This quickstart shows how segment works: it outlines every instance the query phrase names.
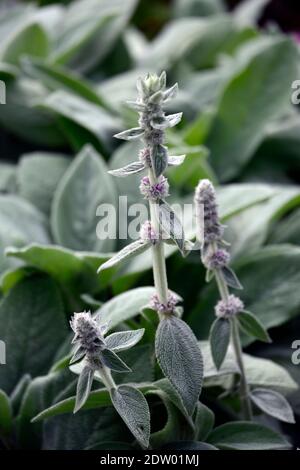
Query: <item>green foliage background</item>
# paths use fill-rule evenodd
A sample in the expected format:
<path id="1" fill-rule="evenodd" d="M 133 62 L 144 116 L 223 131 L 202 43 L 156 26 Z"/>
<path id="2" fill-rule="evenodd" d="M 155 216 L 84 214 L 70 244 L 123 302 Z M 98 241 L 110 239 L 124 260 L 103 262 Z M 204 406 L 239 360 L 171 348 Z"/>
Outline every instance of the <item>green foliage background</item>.
<path id="1" fill-rule="evenodd" d="M 300 368 L 291 364 L 292 341 L 299 338 L 300 228 L 300 118 L 298 108 L 291 104 L 291 83 L 299 77 L 299 47 L 292 38 L 282 34 L 276 26 L 264 31 L 257 30 L 256 21 L 265 2 L 251 2 L 229 14 L 220 0 L 179 0 L 172 2 L 125 0 L 80 0 L 71 2 L 19 2 L 12 8 L 0 8 L 0 78 L 7 86 L 7 105 L 0 105 L 0 269 L 1 275 L 0 336 L 7 344 L 7 366 L 0 366 L 0 386 L 4 393 L 0 397 L 0 430 L 3 446 L 22 448 L 68 449 L 123 448 L 133 440 L 111 407 L 54 417 L 31 424 L 30 420 L 45 409 L 73 395 L 76 378 L 62 359 L 69 353 L 70 330 L 67 323 L 72 312 L 87 308 L 98 309 L 111 320 L 111 329 L 147 327 L 146 337 L 126 358 L 135 372 L 123 381 L 143 383 L 161 378 L 153 363 L 151 327 L 138 314 L 149 298 L 152 283 L 150 259 L 144 254 L 118 269 L 111 269 L 100 277 L 95 274 L 97 267 L 122 246 L 122 241 L 101 241 L 96 236 L 96 207 L 105 202 L 116 204 L 119 195 L 129 195 L 129 202 L 139 202 L 138 177 L 116 181 L 106 171 L 130 162 L 140 149 L 135 142 L 119 145 L 112 137 L 115 132 L 136 124 L 136 115 L 124 105 L 125 100 L 135 99 L 135 80 L 146 72 L 167 70 L 170 85 L 178 80 L 180 91 L 169 111 L 184 111 L 184 118 L 179 128 L 168 132 L 168 142 L 173 154 L 187 153 L 185 164 L 169 171 L 173 201 L 192 201 L 194 187 L 200 178 L 209 178 L 217 185 L 221 216 L 227 227 L 227 238 L 232 244 L 233 265 L 244 287 L 242 297 L 249 310 L 253 311 L 270 331 L 274 341 L 272 345 L 248 344 L 247 369 L 251 384 L 278 388 L 287 394 L 297 417 L 300 412 L 300 402 L 295 382 L 300 383 Z M 168 256 L 170 287 L 184 298 L 184 316 L 205 348 L 217 293 L 214 285 L 206 285 L 197 252 L 184 260 L 170 248 Z M 153 407 L 153 444 L 160 446 L 170 441 L 187 440 L 184 421 L 166 391 L 158 387 L 148 395 Z M 229 360 L 224 376 L 213 370 L 207 350 L 206 384 L 201 400 L 215 411 L 217 425 L 228 421 L 237 410 L 237 403 L 225 397 L 219 402 L 215 397 L 228 386 L 228 377 L 234 373 Z M 297 427 L 285 426 L 284 430 L 295 445 L 299 442 Z M 189 222 L 185 232 L 192 238 L 193 233 Z M 205 441 L 209 429 L 198 438 Z"/>

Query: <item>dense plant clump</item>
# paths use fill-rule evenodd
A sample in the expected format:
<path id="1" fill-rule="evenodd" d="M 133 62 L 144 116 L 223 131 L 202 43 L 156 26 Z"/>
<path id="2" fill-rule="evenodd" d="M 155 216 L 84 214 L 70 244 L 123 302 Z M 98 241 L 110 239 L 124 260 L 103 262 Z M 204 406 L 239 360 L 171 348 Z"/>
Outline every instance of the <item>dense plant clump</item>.
<path id="1" fill-rule="evenodd" d="M 299 321 L 300 297 L 299 150 L 300 122 L 298 106 L 299 37 L 257 27 L 264 2 L 248 0 L 229 12 L 221 0 L 176 0 L 160 11 L 160 1 L 118 0 L 72 0 L 68 2 L 3 2 L 0 6 L 0 352 L 0 449 L 125 450 L 265 450 L 299 448 Z"/>

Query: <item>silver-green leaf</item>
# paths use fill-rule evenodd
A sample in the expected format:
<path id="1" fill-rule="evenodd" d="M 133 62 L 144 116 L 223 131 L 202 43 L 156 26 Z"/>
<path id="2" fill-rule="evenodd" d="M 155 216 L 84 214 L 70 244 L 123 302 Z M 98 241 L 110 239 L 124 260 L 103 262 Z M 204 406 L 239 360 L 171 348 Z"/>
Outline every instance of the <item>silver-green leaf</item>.
<path id="1" fill-rule="evenodd" d="M 158 327 L 155 340 L 155 349 L 157 358 L 160 366 L 164 374 L 169 380 L 180 396 L 184 406 L 190 415 L 193 413 L 201 391 L 203 378 L 203 366 L 202 355 L 196 339 L 190 327 L 183 321 L 175 316 L 171 316 L 162 320 Z"/>
<path id="2" fill-rule="evenodd" d="M 101 351 L 101 358 L 106 366 L 113 371 L 122 373 L 125 372 L 131 372 L 131 369 L 112 351 L 108 349 L 105 349 Z"/>
<path id="3" fill-rule="evenodd" d="M 250 397 L 253 403 L 261 410 L 267 414 L 281 421 L 289 423 L 295 423 L 295 420 L 292 408 L 284 396 L 280 393 L 276 391 L 268 389 L 261 388 L 257 388 L 251 391 Z"/>
<path id="4" fill-rule="evenodd" d="M 210 343 L 211 351 L 214 362 L 217 369 L 221 369 L 220 368 L 225 358 L 228 348 L 230 340 L 231 332 L 231 325 L 229 320 L 224 318 L 217 318 L 214 322 L 211 329 L 210 336 Z"/>
<path id="5" fill-rule="evenodd" d="M 149 447 L 150 429 L 150 414 L 148 405 L 146 399 L 140 391 L 130 386 L 122 385 L 111 391 L 111 398 L 115 408 L 141 446 L 145 448 Z"/>
<path id="6" fill-rule="evenodd" d="M 94 371 L 88 366 L 85 366 L 79 376 L 78 382 L 77 385 L 76 397 L 76 401 L 74 409 L 74 413 L 75 413 L 84 405 L 88 398 L 91 390 L 94 375 Z"/>
<path id="7" fill-rule="evenodd" d="M 119 177 L 124 177 L 141 172 L 145 169 L 145 165 L 141 162 L 140 161 L 136 161 L 136 162 L 131 163 L 121 168 L 113 170 L 110 170 L 108 173 L 114 176 Z"/>
<path id="8" fill-rule="evenodd" d="M 122 331 L 114 333 L 105 338 L 107 348 L 115 352 L 123 351 L 132 347 L 139 342 L 143 335 L 145 331 L 144 328 L 130 331 Z"/>
<path id="9" fill-rule="evenodd" d="M 126 246 L 106 262 L 101 265 L 98 269 L 98 273 L 102 271 L 117 265 L 118 264 L 123 261 L 141 253 L 147 250 L 151 245 L 148 241 L 146 241 L 139 239 L 130 244 Z"/>
<path id="10" fill-rule="evenodd" d="M 142 137 L 144 133 L 144 129 L 138 127 L 136 128 L 132 128 L 119 133 L 114 135 L 114 137 L 119 139 L 128 141 L 138 139 Z"/>

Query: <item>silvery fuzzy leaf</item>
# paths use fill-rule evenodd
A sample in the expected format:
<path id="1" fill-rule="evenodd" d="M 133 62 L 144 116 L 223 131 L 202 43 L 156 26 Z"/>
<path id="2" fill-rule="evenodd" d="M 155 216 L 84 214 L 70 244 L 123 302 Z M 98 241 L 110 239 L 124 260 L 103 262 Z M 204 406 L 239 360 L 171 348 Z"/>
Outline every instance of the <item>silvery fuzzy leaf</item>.
<path id="1" fill-rule="evenodd" d="M 155 176 L 158 177 L 164 172 L 167 167 L 168 164 L 167 149 L 166 147 L 160 144 L 153 146 L 151 154 L 151 160 L 152 166 L 154 170 Z"/>
<path id="2" fill-rule="evenodd" d="M 162 229 L 176 244 L 182 253 L 183 255 L 185 252 L 185 243 L 184 232 L 183 227 L 179 219 L 173 210 L 164 200 L 159 200 L 159 222 Z"/>
<path id="3" fill-rule="evenodd" d="M 73 354 L 73 355 L 70 361 L 70 365 L 82 359 L 86 352 L 85 348 L 84 348 L 80 345 L 79 345 L 74 349 Z"/>
<path id="4" fill-rule="evenodd" d="M 116 372 L 131 372 L 131 370 L 114 352 L 108 349 L 105 349 L 101 351 L 101 358 L 104 364 L 110 369 Z"/>
<path id="5" fill-rule="evenodd" d="M 124 331 L 113 333 L 106 338 L 106 342 L 107 348 L 115 352 L 123 351 L 132 347 L 139 342 L 143 335 L 145 331 L 144 328 L 130 331 Z"/>
<path id="6" fill-rule="evenodd" d="M 247 311 L 241 311 L 237 316 L 238 321 L 239 325 L 243 332 L 252 337 L 261 341 L 269 343 L 272 342 L 270 337 L 268 333 L 263 325 L 257 317 L 251 313 Z"/>
<path id="7" fill-rule="evenodd" d="M 167 72 L 163 71 L 160 76 L 159 79 L 159 81 L 160 89 L 164 89 L 166 85 L 166 73 Z"/>
<path id="8" fill-rule="evenodd" d="M 144 97 L 146 97 L 148 93 L 148 90 L 146 86 L 143 78 L 139 77 L 137 80 L 136 84 L 137 90 L 140 95 Z"/>
<path id="9" fill-rule="evenodd" d="M 168 122 L 168 127 L 173 127 L 175 126 L 181 121 L 183 113 L 182 112 L 180 113 L 173 114 L 171 115 L 165 116 L 165 118 Z"/>
<path id="10" fill-rule="evenodd" d="M 139 173 L 145 169 L 145 165 L 141 162 L 140 161 L 136 161 L 129 164 L 124 167 L 117 169 L 108 171 L 108 173 L 114 176 L 119 177 L 125 177 L 130 175 Z"/>
<path id="11" fill-rule="evenodd" d="M 94 374 L 94 370 L 92 370 L 89 366 L 85 366 L 79 376 L 78 382 L 77 385 L 76 397 L 76 401 L 74 409 L 74 413 L 76 413 L 85 403 L 89 396 L 91 390 Z"/>
<path id="12" fill-rule="evenodd" d="M 178 85 L 176 82 L 172 87 L 166 90 L 163 94 L 163 98 L 164 102 L 168 101 L 168 100 L 172 99 L 177 95 L 178 89 Z"/>
<path id="13" fill-rule="evenodd" d="M 111 258 L 100 266 L 97 271 L 97 274 L 104 270 L 115 266 L 121 262 L 141 253 L 147 250 L 151 246 L 150 242 L 139 239 L 130 244 L 126 246 Z"/>
<path id="14" fill-rule="evenodd" d="M 126 101 L 127 106 L 139 112 L 144 112 L 146 110 L 146 106 L 144 104 L 134 101 Z"/>
<path id="15" fill-rule="evenodd" d="M 267 414 L 281 421 L 289 423 L 295 423 L 294 413 L 290 405 L 284 396 L 278 392 L 270 389 L 258 388 L 251 391 L 250 397 L 253 403 L 261 410 Z"/>
<path id="16" fill-rule="evenodd" d="M 160 91 L 158 91 L 152 95 L 149 99 L 149 103 L 154 104 L 159 104 L 163 99 L 163 92 L 159 90 Z"/>
<path id="17" fill-rule="evenodd" d="M 188 414 L 192 415 L 199 397 L 201 391 L 203 379 L 203 364 L 202 355 L 197 340 L 189 326 L 182 320 L 174 316 L 170 316 L 160 321 L 156 334 L 155 345 L 156 356 L 160 366 L 164 374 L 169 380 L 178 393 Z"/>
<path id="18" fill-rule="evenodd" d="M 229 320 L 224 318 L 217 318 L 212 325 L 210 333 L 210 342 L 211 352 L 215 366 L 219 370 L 225 358 L 229 345 L 231 334 L 231 324 Z"/>
<path id="19" fill-rule="evenodd" d="M 186 155 L 180 155 L 178 156 L 169 156 L 168 159 L 168 165 L 171 166 L 178 166 L 182 164 L 184 162 Z"/>
<path id="20" fill-rule="evenodd" d="M 168 128 L 173 127 L 178 124 L 181 120 L 182 116 L 183 113 L 176 113 L 176 114 L 165 116 L 161 116 L 153 117 L 151 120 L 151 125 L 154 129 L 163 130 L 164 130 Z"/>
<path id="21" fill-rule="evenodd" d="M 120 139 L 129 141 L 138 139 L 144 135 L 144 129 L 140 128 L 142 127 L 138 127 L 136 128 L 132 128 L 119 133 L 114 135 L 114 137 Z"/>
<path id="22" fill-rule="evenodd" d="M 151 126 L 155 129 L 160 130 L 164 130 L 171 126 L 169 126 L 169 124 L 168 120 L 163 116 L 156 116 L 151 119 Z"/>
<path id="23" fill-rule="evenodd" d="M 222 271 L 226 284 L 230 287 L 241 290 L 243 288 L 233 270 L 227 266 L 222 267 Z"/>
<path id="24" fill-rule="evenodd" d="M 111 399 L 115 408 L 141 446 L 145 448 L 149 447 L 150 429 L 150 414 L 148 404 L 143 394 L 139 390 L 127 385 L 122 385 L 115 389 L 111 389 Z"/>

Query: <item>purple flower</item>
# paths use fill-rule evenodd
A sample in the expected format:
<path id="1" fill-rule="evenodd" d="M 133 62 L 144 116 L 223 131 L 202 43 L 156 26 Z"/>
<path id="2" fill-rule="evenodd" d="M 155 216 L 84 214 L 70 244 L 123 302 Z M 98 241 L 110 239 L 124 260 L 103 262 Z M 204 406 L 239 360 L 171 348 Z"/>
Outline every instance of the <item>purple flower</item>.
<path id="1" fill-rule="evenodd" d="M 236 297 L 236 296 L 232 294 L 230 295 L 229 295 L 227 300 L 220 300 L 215 307 L 215 312 L 217 317 L 225 318 L 229 318 L 237 314 L 243 310 L 244 309 L 244 305 L 240 298 Z"/>
<path id="2" fill-rule="evenodd" d="M 86 354 L 88 359 L 91 359 L 101 351 L 105 345 L 104 337 L 103 336 L 107 329 L 107 325 L 99 325 L 92 317 L 90 311 L 86 312 L 75 313 L 70 322 L 71 327 L 75 334 L 72 343 L 77 343 L 77 348 L 83 350 L 83 353 Z"/>
<path id="3" fill-rule="evenodd" d="M 168 300 L 166 304 L 161 303 L 159 299 L 157 294 L 153 295 L 150 301 L 150 307 L 154 310 L 159 313 L 168 314 L 173 314 L 177 305 L 179 301 L 179 297 L 172 293 L 169 293 L 168 298 Z"/>
<path id="4" fill-rule="evenodd" d="M 215 252 L 209 253 L 203 258 L 203 262 L 205 266 L 209 269 L 213 270 L 216 269 L 220 269 L 228 265 L 230 259 L 230 255 L 228 251 L 224 249 L 218 248 Z"/>
<path id="5" fill-rule="evenodd" d="M 167 178 L 165 178 L 162 174 L 159 178 L 158 182 L 152 185 L 151 185 L 149 177 L 143 177 L 140 184 L 140 190 L 142 195 L 144 195 L 145 199 L 151 199 L 153 200 L 162 199 L 168 196 L 169 194 L 169 186 Z"/>
<path id="6" fill-rule="evenodd" d="M 224 229 L 219 221 L 215 191 L 213 186 L 209 180 L 205 179 L 200 181 L 196 189 L 194 199 L 196 211 L 197 222 L 201 233 L 198 234 L 198 238 L 204 243 L 210 243 L 216 241 L 220 241 L 223 235 Z"/>

